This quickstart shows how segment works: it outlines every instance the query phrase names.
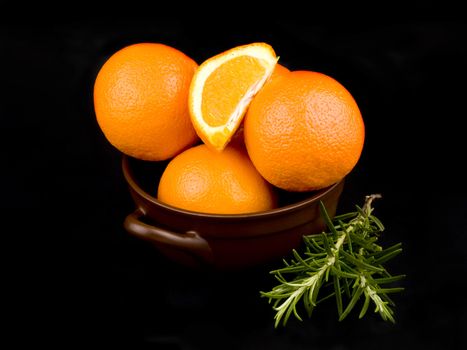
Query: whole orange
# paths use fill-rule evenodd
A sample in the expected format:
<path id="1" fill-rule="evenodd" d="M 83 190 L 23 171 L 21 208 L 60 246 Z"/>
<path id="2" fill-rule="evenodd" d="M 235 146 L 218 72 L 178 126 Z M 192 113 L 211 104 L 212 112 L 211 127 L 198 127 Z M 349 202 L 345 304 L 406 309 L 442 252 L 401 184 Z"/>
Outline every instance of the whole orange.
<path id="1" fill-rule="evenodd" d="M 114 54 L 108 59 L 100 70 L 96 79 L 94 89 L 94 101 L 95 111 L 98 123 L 104 134 L 111 144 L 124 153 L 140 159 L 154 161 L 167 159 L 174 156 L 194 143 L 197 139 L 195 131 L 191 123 L 188 110 L 188 93 L 191 80 L 197 66 L 196 62 L 176 49 L 162 44 L 152 43 L 143 43 L 129 46 L 122 49 Z"/>
<path id="2" fill-rule="evenodd" d="M 273 72 L 269 80 L 269 81 L 266 82 L 266 85 L 273 81 L 277 81 L 276 80 L 285 76 L 289 73 L 290 73 L 290 70 L 284 66 L 278 63 L 277 63 Z"/>
<path id="3" fill-rule="evenodd" d="M 257 171 L 251 162 L 244 147 L 238 144 L 234 145 L 230 144 L 221 152 L 216 152 L 203 144 L 189 149 L 180 154 L 170 161 L 161 178 L 158 189 L 158 200 L 175 207 L 197 212 L 223 214 L 235 214 L 257 212 L 274 208 L 276 204 L 276 197 L 271 185 L 265 181 Z"/>
<path id="4" fill-rule="evenodd" d="M 324 188 L 344 178 L 355 166 L 362 152 L 365 134 L 364 125 L 360 111 L 353 97 L 339 82 L 324 74 L 308 71 L 294 71 L 284 75 L 281 79 L 273 80 L 260 91 L 253 100 L 246 115 L 244 126 L 245 143 L 252 162 L 263 177 L 272 184 L 280 188 L 291 191 L 306 191 Z"/>

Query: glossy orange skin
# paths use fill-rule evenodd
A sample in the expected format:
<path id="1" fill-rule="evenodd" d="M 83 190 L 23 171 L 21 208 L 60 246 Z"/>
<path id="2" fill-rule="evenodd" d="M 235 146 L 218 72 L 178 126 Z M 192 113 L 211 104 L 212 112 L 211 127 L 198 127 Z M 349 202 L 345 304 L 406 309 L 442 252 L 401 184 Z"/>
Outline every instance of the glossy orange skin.
<path id="1" fill-rule="evenodd" d="M 351 94 L 338 82 L 332 78 L 320 73 L 308 71 L 294 71 L 283 75 L 280 79 L 273 80 L 259 92 L 253 100 L 245 117 L 244 130 L 245 143 L 252 162 L 263 177 L 272 184 L 280 188 L 291 191 L 307 191 L 320 189 L 336 183 L 348 174 L 355 166 L 363 149 L 365 134 L 364 122 L 357 104 Z"/>
<path id="2" fill-rule="evenodd" d="M 191 80 L 198 65 L 195 61 L 176 49 L 162 44 L 152 43 L 142 43 L 126 47 L 117 52 L 108 59 L 99 72 L 95 82 L 94 91 L 94 103 L 97 120 L 100 127 L 111 144 L 125 154 L 141 159 L 156 161 L 171 158 L 194 143 L 198 139 L 191 123 L 188 110 L 188 93 Z"/>
<path id="3" fill-rule="evenodd" d="M 265 85 L 265 86 L 271 82 L 283 77 L 290 73 L 290 70 L 284 66 L 278 63 L 279 64 L 276 64 L 275 68 L 270 78 L 266 84 Z"/>
<path id="4" fill-rule="evenodd" d="M 235 214 L 257 212 L 272 209 L 276 206 L 276 196 L 271 185 L 262 178 L 249 159 L 245 149 L 240 145 L 230 145 L 221 152 L 213 151 L 205 145 L 200 145 L 189 149 L 180 154 L 169 163 L 161 178 L 158 189 L 158 200 L 175 207 L 197 212 L 220 214 Z"/>

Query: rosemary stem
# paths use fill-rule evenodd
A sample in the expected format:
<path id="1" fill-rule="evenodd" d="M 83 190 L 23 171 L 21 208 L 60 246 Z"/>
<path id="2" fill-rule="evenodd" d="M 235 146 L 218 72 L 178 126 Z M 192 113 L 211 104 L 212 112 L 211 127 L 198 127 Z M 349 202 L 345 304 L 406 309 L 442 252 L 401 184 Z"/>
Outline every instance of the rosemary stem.
<path id="1" fill-rule="evenodd" d="M 336 247 L 330 250 L 333 252 L 333 255 L 329 257 L 327 264 L 327 267 L 330 267 L 334 265 L 335 263 L 336 257 L 336 253 L 339 251 L 345 240 L 346 236 L 345 234 L 342 234 L 338 239 L 336 242 L 335 246 Z M 325 266 L 322 267 L 326 267 L 326 264 Z"/>
<path id="2" fill-rule="evenodd" d="M 365 293 L 374 301 L 378 308 L 378 311 L 383 312 L 382 305 L 383 301 L 382 300 L 378 295 L 371 287 L 371 286 L 367 284 L 365 276 L 361 274 L 360 277 L 360 284 L 362 289 L 364 289 Z"/>
<path id="3" fill-rule="evenodd" d="M 329 216 L 323 203 L 320 201 L 320 208 L 323 219 L 330 231 L 319 236 L 305 236 L 304 241 L 307 249 L 303 257 L 294 249 L 291 262 L 284 261 L 286 266 L 282 268 L 271 272 L 280 283 L 269 292 L 261 292 L 261 296 L 269 298 L 269 302 L 274 301 L 273 309 L 277 312 L 274 317 L 276 328 L 281 322 L 285 325 L 292 313 L 298 320 L 302 320 L 297 311 L 297 305 L 301 299 L 310 318 L 314 309 L 320 301 L 335 295 L 339 320 L 343 320 L 352 310 L 362 295 L 366 298 L 358 318 L 364 317 L 371 301 L 376 307 L 375 312 L 379 313 L 383 320 L 395 322 L 392 307 L 394 303 L 386 294 L 400 292 L 404 288 L 395 288 L 381 287 L 380 285 L 394 282 L 399 280 L 406 275 L 393 276 L 384 268 L 382 264 L 401 252 L 400 243 L 386 249 L 375 243 L 385 226 L 372 214 L 373 209 L 371 205 L 373 200 L 382 197 L 378 195 L 371 195 L 366 197 L 362 208 L 356 206 L 356 211 L 339 217 L 333 221 Z M 330 285 L 334 286 L 331 294 L 317 301 L 318 295 L 322 287 L 328 290 Z M 344 302 L 348 298 L 348 303 L 344 310 Z M 344 216 L 347 222 L 343 221 Z"/>
<path id="4" fill-rule="evenodd" d="M 344 243 L 346 236 L 347 235 L 344 233 L 340 235 L 333 248 L 332 246 L 331 250 L 331 254 L 327 256 L 326 261 L 318 270 L 305 281 L 299 284 L 295 284 L 289 283 L 289 286 L 298 288 L 294 292 L 289 295 L 287 299 L 280 304 L 281 305 L 274 307 L 277 312 L 275 317 L 276 321 L 275 326 L 277 327 L 285 313 L 288 308 L 297 300 L 308 290 L 312 292 L 317 288 L 319 288 L 320 282 L 326 273 L 336 262 L 337 253 L 341 248 Z M 285 323 L 288 318 L 287 314 L 285 317 Z"/>
<path id="5" fill-rule="evenodd" d="M 336 259 L 336 253 L 339 251 L 345 240 L 346 236 L 345 234 L 342 234 L 338 239 L 336 242 L 335 247 L 331 249 L 332 255 L 328 256 L 327 261 L 322 267 L 318 269 L 318 270 L 309 280 L 305 285 L 305 286 L 309 287 L 316 283 L 318 281 L 319 281 L 329 268 L 330 268 L 335 265 Z"/>
<path id="6" fill-rule="evenodd" d="M 371 298 L 376 306 L 375 312 L 379 312 L 383 319 L 388 319 L 395 324 L 395 321 L 391 314 L 392 312 L 386 304 L 374 289 L 367 281 L 367 280 L 362 273 L 360 276 L 360 285 L 366 295 Z"/>

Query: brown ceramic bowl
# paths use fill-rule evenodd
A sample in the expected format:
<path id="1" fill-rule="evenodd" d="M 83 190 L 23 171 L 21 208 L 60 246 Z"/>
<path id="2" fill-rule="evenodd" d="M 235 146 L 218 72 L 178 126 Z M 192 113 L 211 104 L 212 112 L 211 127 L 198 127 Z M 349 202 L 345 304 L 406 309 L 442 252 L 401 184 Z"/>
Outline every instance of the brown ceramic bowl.
<path id="1" fill-rule="evenodd" d="M 146 162 L 123 156 L 122 165 L 124 175 L 137 209 L 126 217 L 124 227 L 128 232 L 153 244 L 166 256 L 180 263 L 193 267 L 210 267 L 226 270 L 239 269 L 265 263 L 285 256 L 300 245 L 303 235 L 319 233 L 323 230 L 324 224 L 319 215 L 319 200 L 323 201 L 330 215 L 334 215 L 340 194 L 343 188 L 343 180 L 323 190 L 306 193 L 292 193 L 279 190 L 279 208 L 257 213 L 228 215 L 199 213 L 176 208 L 158 201 L 155 197 L 159 179 L 168 162 Z"/>

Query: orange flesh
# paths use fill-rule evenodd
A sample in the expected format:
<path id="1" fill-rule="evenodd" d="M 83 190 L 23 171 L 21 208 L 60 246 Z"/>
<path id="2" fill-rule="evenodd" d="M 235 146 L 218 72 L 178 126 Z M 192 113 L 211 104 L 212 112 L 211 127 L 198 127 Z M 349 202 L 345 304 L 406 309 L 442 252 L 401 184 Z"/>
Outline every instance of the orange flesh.
<path id="1" fill-rule="evenodd" d="M 242 56 L 233 59 L 220 66 L 217 70 L 213 72 L 205 82 L 202 100 L 202 112 L 205 122 L 211 127 L 225 125 L 237 107 L 238 103 L 247 92 L 249 88 L 263 77 L 265 69 L 258 61 L 258 59 L 247 56 Z M 208 101 L 207 105 L 204 101 Z"/>

